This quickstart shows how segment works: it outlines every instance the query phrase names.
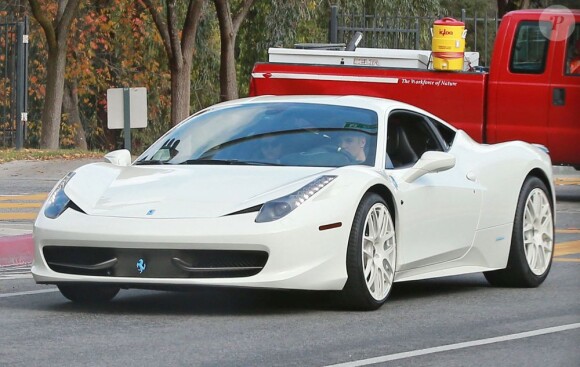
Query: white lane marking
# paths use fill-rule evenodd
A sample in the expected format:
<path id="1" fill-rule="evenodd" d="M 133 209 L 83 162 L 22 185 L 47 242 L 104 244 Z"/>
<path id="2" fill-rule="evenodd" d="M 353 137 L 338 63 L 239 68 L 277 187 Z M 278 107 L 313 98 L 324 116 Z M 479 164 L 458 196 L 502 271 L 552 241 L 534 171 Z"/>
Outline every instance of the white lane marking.
<path id="1" fill-rule="evenodd" d="M 12 293 L 0 294 L 0 298 L 4 298 L 15 297 L 19 296 L 30 295 L 46 293 L 56 292 L 59 290 L 56 288 L 52 289 L 48 289 L 32 291 L 16 292 Z"/>
<path id="2" fill-rule="evenodd" d="M 18 273 L 14 274 L 0 274 L 0 280 L 6 280 L 25 279 L 32 279 L 33 277 L 31 273 L 26 273 L 24 274 Z"/>
<path id="3" fill-rule="evenodd" d="M 324 366 L 327 367 L 349 367 L 364 366 L 391 361 L 403 359 L 435 353 L 460 349 L 477 346 L 532 337 L 542 335 L 570 330 L 580 328 L 580 323 L 569 324 L 513 334 L 459 343 L 424 349 L 399 353 L 377 357 L 355 361 Z"/>
<path id="4" fill-rule="evenodd" d="M 31 264 L 27 263 L 27 264 L 18 265 L 14 265 L 0 266 L 0 280 L 8 280 L 17 279 L 32 278 L 31 269 Z"/>

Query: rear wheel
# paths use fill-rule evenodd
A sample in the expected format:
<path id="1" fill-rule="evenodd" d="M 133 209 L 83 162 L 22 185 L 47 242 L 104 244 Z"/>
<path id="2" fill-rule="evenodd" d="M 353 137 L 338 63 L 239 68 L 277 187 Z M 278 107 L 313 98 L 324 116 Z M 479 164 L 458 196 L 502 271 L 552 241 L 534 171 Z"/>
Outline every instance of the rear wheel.
<path id="1" fill-rule="evenodd" d="M 102 303 L 110 301 L 119 292 L 120 288 L 115 287 L 95 285 L 61 284 L 58 287 L 63 296 L 74 302 L 81 303 Z"/>
<path id="2" fill-rule="evenodd" d="M 396 247 L 394 224 L 385 200 L 380 195 L 369 193 L 363 197 L 355 215 L 349 239 L 347 254 L 347 269 L 348 279 L 343 292 L 343 296 L 346 303 L 353 308 L 364 310 L 373 310 L 379 308 L 386 300 L 391 290 L 395 275 Z"/>
<path id="3" fill-rule="evenodd" d="M 548 191 L 544 183 L 536 177 L 530 177 L 524 183 L 519 198 L 515 216 L 509 257 L 506 269 L 483 273 L 487 280 L 493 285 L 519 287 L 537 287 L 544 281 L 548 274 L 552 263 L 554 240 L 553 205 Z"/>

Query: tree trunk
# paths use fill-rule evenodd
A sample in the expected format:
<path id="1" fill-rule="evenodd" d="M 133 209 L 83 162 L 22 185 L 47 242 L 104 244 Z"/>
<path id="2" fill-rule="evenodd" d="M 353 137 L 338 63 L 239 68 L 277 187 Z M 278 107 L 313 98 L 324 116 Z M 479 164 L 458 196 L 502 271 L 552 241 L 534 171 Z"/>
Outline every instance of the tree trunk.
<path id="1" fill-rule="evenodd" d="M 176 65 L 171 65 L 171 121 L 174 126 L 189 116 L 190 111 L 191 75 L 191 63 L 185 62 L 180 67 Z"/>
<path id="2" fill-rule="evenodd" d="M 222 33 L 221 42 L 220 69 L 220 101 L 227 101 L 239 98 L 238 97 L 236 69 L 235 52 L 235 44 L 236 36 L 232 33 L 224 35 Z"/>
<path id="3" fill-rule="evenodd" d="M 182 30 L 180 32 L 177 23 L 176 4 L 175 0 L 165 2 L 166 6 L 166 20 L 153 4 L 151 0 L 141 0 L 142 4 L 147 8 L 152 16 L 161 37 L 169 61 L 171 72 L 171 121 L 174 126 L 189 116 L 191 85 L 191 76 L 192 62 L 195 51 L 195 42 L 197 31 L 202 14 L 204 0 L 189 0 L 188 7 Z"/>
<path id="4" fill-rule="evenodd" d="M 237 35 L 241 24 L 247 15 L 249 10 L 252 5 L 254 0 L 243 0 L 239 6 L 237 13 L 232 14 L 229 0 L 214 0 L 214 4 L 216 8 L 220 32 L 221 51 L 220 60 L 220 100 L 225 101 L 238 98 L 235 52 L 235 44 Z"/>
<path id="5" fill-rule="evenodd" d="M 38 0 L 29 0 L 31 10 L 35 18 L 41 26 L 45 34 L 48 47 L 47 82 L 45 99 L 42 114 L 42 122 L 40 148 L 59 149 L 59 136 L 63 97 L 64 79 L 65 70 L 68 32 L 72 21 L 78 9 L 79 4 L 79 0 L 59 0 L 55 19 L 49 19 L 50 13 L 46 9 L 42 9 Z"/>
<path id="6" fill-rule="evenodd" d="M 86 150 L 88 149 L 86 140 L 85 131 L 80 117 L 78 95 L 78 91 L 76 82 L 69 82 L 67 81 L 64 86 L 63 107 L 63 113 L 67 115 L 66 121 L 72 128 L 74 132 L 74 136 L 73 136 L 75 147 L 79 149 Z"/>
<path id="7" fill-rule="evenodd" d="M 49 48 L 48 57 L 46 94 L 42 114 L 42 124 L 40 144 L 40 148 L 47 149 L 59 149 L 59 137 L 63 95 L 65 66 L 66 60 L 66 44 L 62 48 L 60 44 L 54 48 Z"/>

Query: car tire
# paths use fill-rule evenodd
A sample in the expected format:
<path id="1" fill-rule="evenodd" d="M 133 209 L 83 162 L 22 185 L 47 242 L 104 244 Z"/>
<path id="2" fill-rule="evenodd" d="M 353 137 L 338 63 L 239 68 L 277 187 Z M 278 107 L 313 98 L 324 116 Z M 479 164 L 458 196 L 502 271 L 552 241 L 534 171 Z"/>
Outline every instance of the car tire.
<path id="1" fill-rule="evenodd" d="M 71 301 L 79 303 L 83 303 L 87 304 L 92 303 L 102 303 L 107 302 L 114 298 L 121 289 L 117 287 L 89 285 L 67 284 L 60 284 L 58 287 L 62 295 Z"/>
<path id="2" fill-rule="evenodd" d="M 487 272 L 483 274 L 490 284 L 497 286 L 516 287 L 537 287 L 545 280 L 550 270 L 553 256 L 554 238 L 553 202 L 545 184 L 538 177 L 529 177 L 524 183 L 520 192 L 515 216 L 508 262 L 505 269 Z"/>
<path id="3" fill-rule="evenodd" d="M 343 300 L 349 308 L 361 310 L 376 310 L 385 302 L 389 295 L 394 281 L 396 258 L 396 244 L 394 223 L 388 205 L 382 197 L 374 193 L 367 193 L 361 201 L 355 214 L 348 242 L 346 265 L 348 277 L 346 284 L 342 292 Z"/>

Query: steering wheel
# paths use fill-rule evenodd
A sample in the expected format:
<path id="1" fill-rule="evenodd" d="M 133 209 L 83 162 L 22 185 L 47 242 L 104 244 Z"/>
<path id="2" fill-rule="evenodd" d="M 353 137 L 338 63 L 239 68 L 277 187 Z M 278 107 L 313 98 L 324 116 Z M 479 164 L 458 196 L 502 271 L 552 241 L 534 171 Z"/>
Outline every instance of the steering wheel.
<path id="1" fill-rule="evenodd" d="M 326 144 L 319 147 L 315 148 L 315 151 L 319 152 L 330 153 L 336 153 L 346 158 L 348 163 L 352 163 L 356 162 L 355 158 L 347 150 L 343 149 L 339 146 L 328 144 Z"/>

